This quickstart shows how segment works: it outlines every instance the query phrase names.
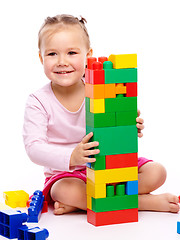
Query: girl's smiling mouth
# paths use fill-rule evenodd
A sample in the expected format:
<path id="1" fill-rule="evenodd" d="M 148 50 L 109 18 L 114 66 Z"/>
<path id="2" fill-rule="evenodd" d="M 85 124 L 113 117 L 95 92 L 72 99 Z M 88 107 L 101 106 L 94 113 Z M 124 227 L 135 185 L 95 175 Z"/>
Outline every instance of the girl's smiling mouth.
<path id="1" fill-rule="evenodd" d="M 68 74 L 74 72 L 73 70 L 69 71 L 58 71 L 54 72 L 57 74 Z"/>

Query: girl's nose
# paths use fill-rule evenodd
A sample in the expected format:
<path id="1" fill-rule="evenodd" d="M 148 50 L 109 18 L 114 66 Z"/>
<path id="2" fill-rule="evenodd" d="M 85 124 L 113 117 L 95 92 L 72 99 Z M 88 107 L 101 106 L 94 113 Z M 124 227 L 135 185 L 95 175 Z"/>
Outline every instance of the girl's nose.
<path id="1" fill-rule="evenodd" d="M 67 58 L 64 56 L 59 56 L 58 59 L 58 66 L 67 66 L 68 64 Z"/>

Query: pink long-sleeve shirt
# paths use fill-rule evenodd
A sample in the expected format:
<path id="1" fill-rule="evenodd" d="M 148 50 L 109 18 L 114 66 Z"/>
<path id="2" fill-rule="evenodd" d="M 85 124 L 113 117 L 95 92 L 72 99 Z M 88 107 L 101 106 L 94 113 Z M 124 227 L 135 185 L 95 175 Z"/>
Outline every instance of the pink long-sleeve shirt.
<path id="1" fill-rule="evenodd" d="M 85 165 L 82 166 L 70 167 L 70 157 L 73 150 L 86 134 L 85 125 L 85 100 L 82 104 L 80 108 L 77 112 L 71 112 L 64 107 L 57 99 L 54 94 L 51 87 L 51 82 L 39 90 L 29 96 L 26 105 L 24 118 L 23 135 L 24 142 L 26 151 L 30 159 L 35 163 L 39 165 L 44 166 L 44 172 L 46 177 L 49 177 L 55 174 L 59 173 L 63 171 L 70 171 L 70 172 L 75 170 L 84 169 Z"/>

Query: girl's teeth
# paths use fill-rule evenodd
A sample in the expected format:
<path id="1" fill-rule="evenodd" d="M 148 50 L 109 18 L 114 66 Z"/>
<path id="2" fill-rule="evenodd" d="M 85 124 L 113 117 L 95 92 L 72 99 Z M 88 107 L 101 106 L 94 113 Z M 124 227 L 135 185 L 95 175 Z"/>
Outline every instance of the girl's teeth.
<path id="1" fill-rule="evenodd" d="M 64 74 L 69 73 L 69 71 L 67 72 L 59 72 L 57 73 Z"/>

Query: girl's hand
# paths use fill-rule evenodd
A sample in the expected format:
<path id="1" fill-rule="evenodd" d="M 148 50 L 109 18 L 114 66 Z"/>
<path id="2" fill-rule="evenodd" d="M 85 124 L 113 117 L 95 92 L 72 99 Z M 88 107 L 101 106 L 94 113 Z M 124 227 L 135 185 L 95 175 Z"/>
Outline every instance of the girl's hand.
<path id="1" fill-rule="evenodd" d="M 70 162 L 70 166 L 82 165 L 88 162 L 94 162 L 97 160 L 94 158 L 90 158 L 87 156 L 96 155 L 94 154 L 99 154 L 100 150 L 98 149 L 90 149 L 96 147 L 99 145 L 99 142 L 95 141 L 93 142 L 89 142 L 89 141 L 93 135 L 93 133 L 91 132 L 85 136 L 82 140 L 76 147 L 73 151 L 71 155 Z"/>
<path id="2" fill-rule="evenodd" d="M 144 120 L 143 119 L 139 117 L 140 115 L 140 110 L 138 110 L 138 116 L 136 119 L 137 124 L 136 125 L 138 129 L 138 136 L 140 139 L 143 135 L 143 133 L 141 132 L 144 128 L 144 124 L 143 126 Z"/>

